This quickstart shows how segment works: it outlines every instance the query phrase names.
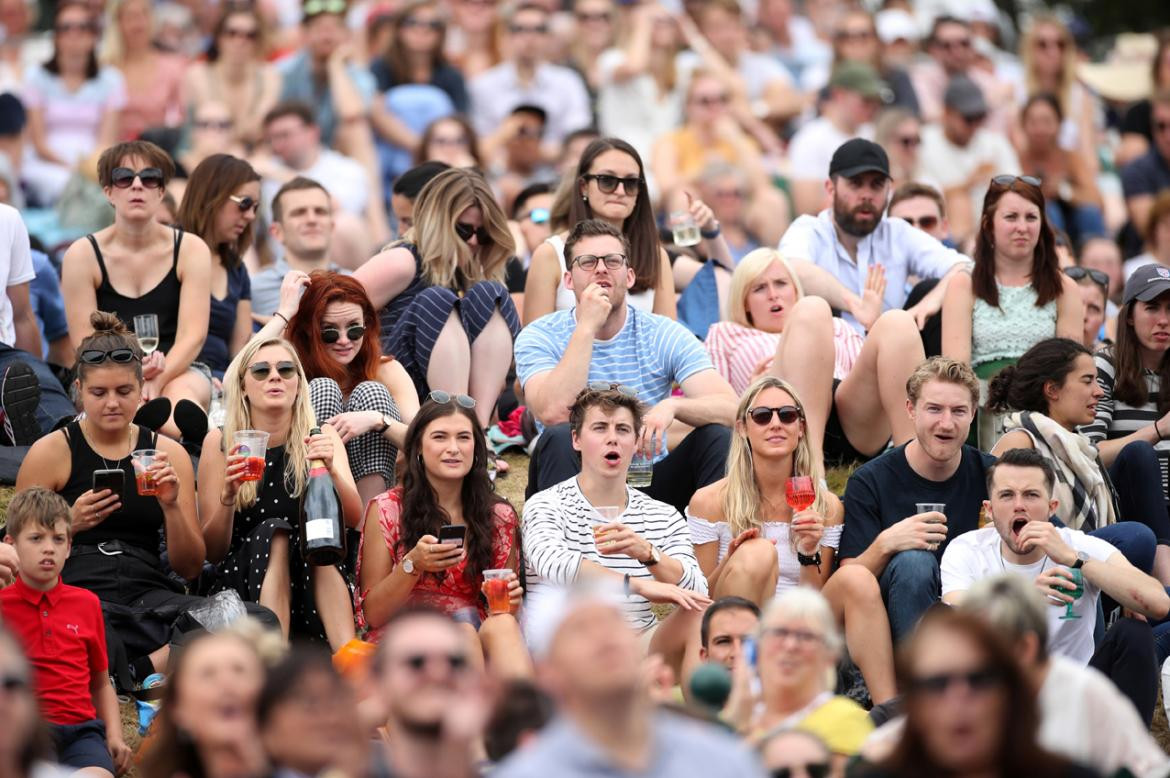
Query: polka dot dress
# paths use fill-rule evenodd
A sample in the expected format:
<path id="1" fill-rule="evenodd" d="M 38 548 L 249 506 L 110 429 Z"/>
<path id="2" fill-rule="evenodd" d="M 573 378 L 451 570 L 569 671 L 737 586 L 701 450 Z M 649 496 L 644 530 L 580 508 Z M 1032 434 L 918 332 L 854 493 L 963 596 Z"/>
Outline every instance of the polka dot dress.
<path id="1" fill-rule="evenodd" d="M 289 539 L 289 579 L 291 583 L 291 631 L 293 635 L 326 641 L 326 636 L 314 601 L 309 566 L 302 558 L 300 530 L 300 499 L 289 495 L 284 483 L 285 447 L 268 448 L 264 474 L 260 484 L 256 503 L 245 510 L 236 510 L 228 556 L 218 566 L 219 578 L 212 591 L 234 589 L 244 601 L 258 602 L 262 585 L 267 572 L 273 537 L 278 531 L 287 534 Z"/>

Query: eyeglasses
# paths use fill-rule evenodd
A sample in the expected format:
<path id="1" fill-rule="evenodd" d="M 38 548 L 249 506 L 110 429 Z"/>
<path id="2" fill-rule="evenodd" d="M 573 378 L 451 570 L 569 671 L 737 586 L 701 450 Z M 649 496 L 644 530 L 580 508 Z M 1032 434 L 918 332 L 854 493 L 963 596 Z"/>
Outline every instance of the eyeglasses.
<path id="1" fill-rule="evenodd" d="M 29 688 L 29 679 L 23 675 L 13 674 L 4 674 L 0 676 L 0 688 L 9 693 L 22 692 Z"/>
<path id="2" fill-rule="evenodd" d="M 259 200 L 254 199 L 250 196 L 242 196 L 230 195 L 228 199 L 236 204 L 241 214 L 251 211 L 254 213 L 258 211 L 259 204 Z"/>
<path id="3" fill-rule="evenodd" d="M 514 24 L 509 26 L 509 31 L 514 35 L 526 34 L 541 35 L 547 34 L 549 30 L 548 25 L 522 25 Z"/>
<path id="4" fill-rule="evenodd" d="M 1037 38 L 1034 43 L 1037 48 L 1042 49 L 1054 48 L 1060 51 L 1064 51 L 1067 45 L 1065 40 L 1057 38 Z"/>
<path id="5" fill-rule="evenodd" d="M 75 32 L 95 33 L 97 30 L 97 25 L 91 22 L 65 22 L 55 25 L 54 30 L 59 35 Z"/>
<path id="6" fill-rule="evenodd" d="M 597 392 L 616 391 L 625 396 L 637 398 L 639 393 L 634 388 L 614 382 L 598 381 L 594 381 L 587 384 L 587 388 L 591 391 Z"/>
<path id="7" fill-rule="evenodd" d="M 991 183 L 1000 186 L 1004 186 L 1010 188 L 1014 187 L 1015 183 L 1018 181 L 1031 186 L 1037 187 L 1041 187 L 1041 180 L 1037 177 L 1025 175 L 1019 176 L 1006 174 L 996 176 L 991 179 Z"/>
<path id="8" fill-rule="evenodd" d="M 306 0 L 302 6 L 302 15 L 304 19 L 322 13 L 340 14 L 345 14 L 347 10 L 347 5 L 346 0 Z"/>
<path id="9" fill-rule="evenodd" d="M 985 691 L 997 686 L 1003 682 L 1002 674 L 997 670 L 989 667 L 966 672 L 947 673 L 915 678 L 910 681 L 910 689 L 912 693 L 940 696 L 947 692 L 950 687 L 957 684 L 962 685 L 973 691 Z"/>
<path id="10" fill-rule="evenodd" d="M 599 262 L 603 262 L 606 269 L 611 271 L 619 269 L 625 265 L 627 260 L 626 255 L 619 253 L 611 253 L 600 257 L 595 255 L 581 255 L 574 258 L 572 263 L 578 266 L 583 270 L 587 272 L 593 272 L 597 267 Z"/>
<path id="11" fill-rule="evenodd" d="M 962 39 L 943 40 L 939 39 L 935 41 L 935 44 L 949 51 L 955 49 L 967 49 L 971 48 L 972 42 L 970 38 L 960 38 Z"/>
<path id="12" fill-rule="evenodd" d="M 637 194 L 642 182 L 640 176 L 619 177 L 608 174 L 587 174 L 581 177 L 587 181 L 591 180 L 595 181 L 600 191 L 607 194 L 615 192 L 620 182 L 626 195 L 633 196 Z"/>
<path id="13" fill-rule="evenodd" d="M 1110 280 L 1108 276 L 1105 272 L 1095 269 L 1086 268 L 1078 266 L 1067 267 L 1063 270 L 1064 274 L 1074 281 L 1079 281 L 1087 277 L 1093 282 L 1099 285 L 1107 290 L 1110 284 Z"/>
<path id="14" fill-rule="evenodd" d="M 520 216 L 520 221 L 529 220 L 536 224 L 542 224 L 547 223 L 550 219 L 550 209 L 546 208 L 534 208 Z"/>
<path id="15" fill-rule="evenodd" d="M 429 20 L 408 18 L 402 21 L 402 28 L 411 28 L 428 29 L 435 32 L 441 32 L 444 28 L 444 23 L 439 20 Z"/>
<path id="16" fill-rule="evenodd" d="M 578 22 L 587 23 L 608 23 L 612 20 L 608 13 L 600 12 L 594 13 L 582 12 L 575 15 Z"/>
<path id="17" fill-rule="evenodd" d="M 903 147 L 908 149 L 917 147 L 921 145 L 922 141 L 921 137 L 917 135 L 913 135 L 911 136 L 902 136 L 897 138 L 897 142 Z"/>
<path id="18" fill-rule="evenodd" d="M 464 394 L 454 394 L 441 390 L 432 390 L 428 395 L 428 399 L 438 404 L 447 404 L 453 401 L 460 406 L 466 409 L 472 409 L 476 407 L 476 402 L 474 398 Z"/>
<path id="19" fill-rule="evenodd" d="M 766 426 L 771 423 L 774 416 L 778 417 L 782 424 L 789 425 L 794 423 L 803 418 L 803 413 L 798 407 L 790 405 L 778 407 L 771 407 L 757 406 L 748 410 L 747 415 L 757 426 Z"/>
<path id="20" fill-rule="evenodd" d="M 233 129 L 233 122 L 229 119 L 223 120 L 194 120 L 193 125 L 194 129 L 210 130 L 229 131 Z"/>
<path id="21" fill-rule="evenodd" d="M 470 224 L 460 222 L 456 222 L 454 226 L 455 230 L 461 239 L 465 242 L 469 242 L 474 235 L 477 238 L 480 245 L 490 244 L 492 242 L 490 234 L 484 226 L 476 227 Z"/>
<path id="22" fill-rule="evenodd" d="M 912 226 L 915 226 L 925 231 L 933 230 L 939 223 L 939 217 L 931 215 L 927 215 L 916 219 L 912 217 L 900 217 L 905 221 Z"/>
<path id="23" fill-rule="evenodd" d="M 817 763 L 806 763 L 802 766 L 805 773 L 811 778 L 826 778 L 830 773 L 830 765 L 827 761 Z M 792 778 L 796 773 L 796 768 L 782 767 L 774 769 L 771 773 L 771 778 Z"/>
<path id="24" fill-rule="evenodd" d="M 783 627 L 773 627 L 769 628 L 765 628 L 760 632 L 763 636 L 777 639 L 779 642 L 791 638 L 801 645 L 806 646 L 823 641 L 823 637 L 816 633 L 807 630 L 791 629 Z"/>
<path id="25" fill-rule="evenodd" d="M 88 349 L 80 352 L 79 359 L 82 363 L 94 365 L 109 361 L 119 364 L 127 364 L 141 359 L 132 349 L 123 347 L 106 351 L 94 349 Z"/>
<path id="26" fill-rule="evenodd" d="M 440 654 L 420 654 L 408 655 L 399 660 L 401 664 L 416 673 L 422 672 L 428 665 L 435 664 L 444 665 L 444 669 L 454 673 L 461 672 L 466 669 L 468 662 L 466 655 L 460 653 Z"/>
<path id="27" fill-rule="evenodd" d="M 161 169 L 154 167 L 143 168 L 142 170 L 136 171 L 126 167 L 117 167 L 111 173 L 111 184 L 115 187 L 121 189 L 129 188 L 133 183 L 135 178 L 139 179 L 143 187 L 149 189 L 157 189 L 163 187 L 164 179 Z"/>
<path id="28" fill-rule="evenodd" d="M 274 368 L 281 378 L 287 380 L 295 377 L 297 373 L 296 365 L 290 361 L 281 361 L 273 365 L 266 361 L 262 361 L 251 364 L 247 369 L 254 379 L 258 381 L 266 380 L 270 375 Z"/>
<path id="29" fill-rule="evenodd" d="M 256 41 L 260 35 L 258 29 L 246 29 L 226 27 L 222 31 L 222 37 L 231 38 L 245 39 L 249 41 Z"/>
<path id="30" fill-rule="evenodd" d="M 724 94 L 714 95 L 694 96 L 693 102 L 708 108 L 726 105 L 729 101 L 728 95 Z"/>
<path id="31" fill-rule="evenodd" d="M 362 338 L 366 330 L 365 326 L 359 325 L 353 325 L 343 330 L 339 328 L 331 327 L 321 329 L 321 338 L 324 343 L 329 344 L 337 343 L 340 339 L 341 335 L 343 331 L 349 341 L 356 341 Z"/>

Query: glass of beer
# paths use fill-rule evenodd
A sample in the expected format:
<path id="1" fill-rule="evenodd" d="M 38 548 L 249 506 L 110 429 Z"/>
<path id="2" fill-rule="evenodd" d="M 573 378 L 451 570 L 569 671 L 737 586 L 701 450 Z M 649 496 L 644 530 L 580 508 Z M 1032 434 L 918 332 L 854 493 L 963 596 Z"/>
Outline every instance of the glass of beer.
<path id="1" fill-rule="evenodd" d="M 153 474 L 149 470 L 153 464 L 158 453 L 156 449 L 139 449 L 131 452 L 131 459 L 136 479 L 137 493 L 141 496 L 152 496 L 158 494 L 158 487 Z"/>
<path id="2" fill-rule="evenodd" d="M 594 516 L 590 517 L 590 521 L 595 543 L 599 545 L 603 540 L 606 532 L 603 528 L 616 521 L 623 511 L 623 506 L 593 506 Z"/>
<path id="3" fill-rule="evenodd" d="M 701 240 L 700 228 L 691 213 L 687 211 L 671 212 L 668 220 L 674 244 L 679 247 L 685 247 L 697 245 Z"/>
<path id="4" fill-rule="evenodd" d="M 234 436 L 233 444 L 236 454 L 245 457 L 246 468 L 242 478 L 243 481 L 260 481 L 263 477 L 265 466 L 265 457 L 269 433 L 256 430 L 237 430 Z"/>
<path id="5" fill-rule="evenodd" d="M 511 613 L 511 605 L 509 593 L 509 580 L 513 573 L 511 569 L 489 569 L 483 571 L 484 579 L 482 588 L 488 603 L 488 609 L 489 615 L 496 615 Z"/>

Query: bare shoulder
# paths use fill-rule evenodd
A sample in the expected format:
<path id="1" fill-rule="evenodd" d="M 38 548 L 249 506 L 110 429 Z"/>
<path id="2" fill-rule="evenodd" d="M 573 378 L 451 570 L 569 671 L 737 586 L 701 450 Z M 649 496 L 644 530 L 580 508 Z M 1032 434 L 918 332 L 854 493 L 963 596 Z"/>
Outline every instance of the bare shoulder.
<path id="1" fill-rule="evenodd" d="M 825 513 L 825 526 L 834 526 L 842 524 L 844 519 L 844 510 L 843 503 L 839 497 L 831 491 L 827 496 L 827 509 Z"/>
<path id="2" fill-rule="evenodd" d="M 723 499 L 727 484 L 727 479 L 723 478 L 697 490 L 692 497 L 688 507 L 688 512 L 693 516 L 712 522 L 725 521 L 723 506 Z"/>

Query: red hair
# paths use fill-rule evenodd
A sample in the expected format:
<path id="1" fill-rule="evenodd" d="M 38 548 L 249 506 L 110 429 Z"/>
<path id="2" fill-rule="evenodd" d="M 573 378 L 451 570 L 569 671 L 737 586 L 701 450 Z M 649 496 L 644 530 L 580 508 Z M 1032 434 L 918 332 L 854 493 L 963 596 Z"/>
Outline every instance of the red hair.
<path id="1" fill-rule="evenodd" d="M 376 380 L 381 358 L 378 323 L 375 310 L 362 285 L 351 277 L 331 271 L 314 271 L 310 276 L 311 280 L 302 297 L 297 313 L 293 316 L 286 329 L 286 337 L 294 346 L 303 363 L 308 378 L 325 377 L 332 379 L 346 392 L 362 381 Z M 357 354 L 349 365 L 343 365 L 330 356 L 321 337 L 321 322 L 329 303 L 353 303 L 359 306 L 366 331 Z"/>

